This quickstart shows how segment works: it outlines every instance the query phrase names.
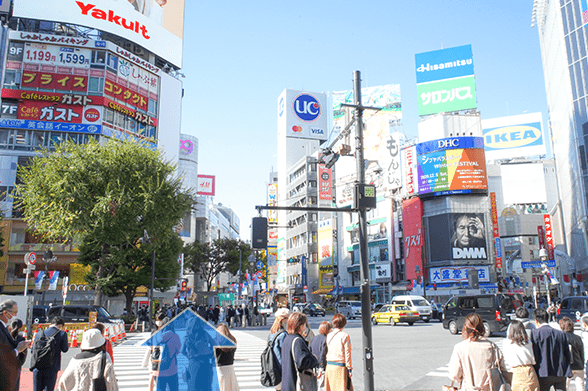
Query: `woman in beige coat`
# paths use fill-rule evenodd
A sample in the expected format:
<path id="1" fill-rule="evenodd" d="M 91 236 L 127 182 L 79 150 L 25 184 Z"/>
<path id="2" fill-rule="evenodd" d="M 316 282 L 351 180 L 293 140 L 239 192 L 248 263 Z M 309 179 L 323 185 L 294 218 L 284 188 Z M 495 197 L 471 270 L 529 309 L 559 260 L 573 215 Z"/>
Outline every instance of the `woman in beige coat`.
<path id="1" fill-rule="evenodd" d="M 492 342 L 483 337 L 484 331 L 483 321 L 478 314 L 472 313 L 467 316 L 465 320 L 462 332 L 463 341 L 458 343 L 454 348 L 449 365 L 449 377 L 455 383 L 461 383 L 460 390 L 473 391 L 490 391 L 490 380 L 488 374 L 488 369 L 498 366 L 504 374 L 506 370 L 503 357 L 498 347 Z"/>

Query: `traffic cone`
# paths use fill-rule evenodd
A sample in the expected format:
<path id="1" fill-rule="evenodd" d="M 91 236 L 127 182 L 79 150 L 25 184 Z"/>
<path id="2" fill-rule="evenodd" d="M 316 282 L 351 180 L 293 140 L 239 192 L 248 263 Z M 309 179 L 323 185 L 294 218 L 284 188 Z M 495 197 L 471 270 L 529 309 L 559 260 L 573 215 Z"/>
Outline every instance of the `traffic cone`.
<path id="1" fill-rule="evenodd" d="M 81 341 L 83 340 L 83 335 L 84 331 L 82 330 L 77 330 L 76 337 L 76 338 L 78 345 L 81 345 Z"/>
<path id="2" fill-rule="evenodd" d="M 74 339 L 71 331 L 68 332 L 69 343 L 69 347 L 72 348 L 73 346 L 73 341 Z"/>
<path id="3" fill-rule="evenodd" d="M 126 333 L 126 326 L 124 323 L 122 326 L 122 338 L 125 339 L 127 338 Z"/>
<path id="4" fill-rule="evenodd" d="M 77 332 L 76 330 L 72 330 L 73 336 L 73 347 L 76 348 L 78 347 L 78 337 Z"/>
<path id="5" fill-rule="evenodd" d="M 114 328 L 112 328 L 111 335 L 111 342 L 113 346 L 116 342 L 116 336 Z"/>
<path id="6" fill-rule="evenodd" d="M 37 340 L 36 339 L 37 334 L 38 330 L 39 329 L 35 329 L 33 335 L 33 341 Z"/>
<path id="7" fill-rule="evenodd" d="M 121 325 L 118 325 L 118 334 L 117 338 L 119 343 L 122 341 L 123 337 L 122 333 L 122 329 Z"/>

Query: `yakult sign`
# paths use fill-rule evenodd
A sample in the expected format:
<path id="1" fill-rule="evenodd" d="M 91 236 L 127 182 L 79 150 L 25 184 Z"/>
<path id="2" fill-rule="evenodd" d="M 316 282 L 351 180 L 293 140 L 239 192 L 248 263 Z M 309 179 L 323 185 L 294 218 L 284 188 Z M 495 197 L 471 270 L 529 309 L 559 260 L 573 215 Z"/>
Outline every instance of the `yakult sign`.
<path id="1" fill-rule="evenodd" d="M 278 125 L 281 131 L 285 131 L 287 137 L 292 138 L 327 140 L 327 117 L 323 112 L 326 105 L 326 94 L 320 93 L 314 93 L 291 90 L 284 90 L 278 99 Z"/>
<path id="2" fill-rule="evenodd" d="M 19 0 L 14 2 L 13 16 L 17 17 L 68 23 L 86 26 L 114 34 L 134 42 L 179 67 L 182 67 L 182 49 L 184 9 L 184 0 L 165 1 L 147 0 L 131 2 L 126 1 L 98 0 L 87 1 L 65 0 Z"/>

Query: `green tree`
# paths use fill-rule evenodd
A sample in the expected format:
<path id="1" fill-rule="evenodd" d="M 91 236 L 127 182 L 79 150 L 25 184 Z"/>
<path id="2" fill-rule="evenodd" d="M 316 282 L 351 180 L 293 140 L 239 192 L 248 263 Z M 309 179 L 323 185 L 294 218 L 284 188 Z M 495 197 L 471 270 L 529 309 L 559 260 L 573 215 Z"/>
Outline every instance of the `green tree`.
<path id="1" fill-rule="evenodd" d="M 151 253 L 146 245 L 143 252 L 135 252 L 145 231 L 154 239 L 155 246 L 178 248 L 166 243 L 178 240 L 173 229 L 190 209 L 193 203 L 193 197 L 182 189 L 180 179 L 174 176 L 176 166 L 164 161 L 160 151 L 138 143 L 112 141 L 102 145 L 93 139 L 83 146 L 67 143 L 60 146 L 53 152 L 46 150 L 39 156 L 32 158 L 28 166 L 19 168 L 18 174 L 20 182 L 16 190 L 17 203 L 24 211 L 24 218 L 31 228 L 48 240 L 60 240 L 64 238 L 79 237 L 82 244 L 81 258 L 86 265 L 92 266 L 96 287 L 95 305 L 101 304 L 103 294 L 107 286 L 114 285 L 112 289 L 108 288 L 108 293 L 122 292 L 121 284 L 129 285 L 132 291 L 137 283 L 144 284 L 143 273 L 150 273 L 151 263 L 145 264 L 146 253 Z M 156 268 L 156 277 L 161 279 L 160 287 L 175 285 L 173 280 L 162 280 L 168 275 L 166 265 L 172 265 L 176 260 L 171 256 L 160 259 L 168 263 Z"/>
<path id="2" fill-rule="evenodd" d="M 248 266 L 247 259 L 251 253 L 251 248 L 247 243 L 237 240 L 224 238 L 214 240 L 210 243 L 193 242 L 185 247 L 185 266 L 190 270 L 196 273 L 200 273 L 205 280 L 207 285 L 207 290 L 210 290 L 214 280 L 218 275 L 224 272 L 229 272 L 235 276 L 240 268 L 240 259 L 241 261 L 241 268 L 244 273 Z"/>

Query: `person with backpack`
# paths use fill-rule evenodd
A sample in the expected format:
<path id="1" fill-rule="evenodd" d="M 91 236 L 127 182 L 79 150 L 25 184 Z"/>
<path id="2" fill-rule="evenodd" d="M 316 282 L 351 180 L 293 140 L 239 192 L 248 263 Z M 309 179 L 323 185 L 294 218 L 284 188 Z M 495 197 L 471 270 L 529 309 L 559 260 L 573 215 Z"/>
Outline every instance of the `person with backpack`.
<path id="1" fill-rule="evenodd" d="M 61 369 L 61 354 L 65 353 L 69 350 L 68 337 L 66 332 L 62 330 L 65 323 L 61 317 L 57 316 L 51 320 L 51 325 L 48 329 L 38 332 L 32 347 L 31 368 L 33 372 L 33 387 L 34 391 L 54 391 L 58 373 Z"/>
<path id="2" fill-rule="evenodd" d="M 288 335 L 284 340 L 282 346 L 282 380 L 281 389 L 284 391 L 296 391 L 301 389 L 307 391 L 317 391 L 317 380 L 314 371 L 314 369 L 319 367 L 319 361 L 311 352 L 303 336 L 306 334 L 307 317 L 303 313 L 297 312 L 288 317 Z"/>
<path id="3" fill-rule="evenodd" d="M 268 337 L 268 346 L 272 348 L 276 361 L 276 367 L 274 370 L 278 373 L 272 374 L 272 375 L 280 379 L 280 383 L 274 384 L 275 390 L 280 391 L 281 389 L 282 357 L 282 344 L 287 334 L 288 320 L 291 312 L 286 308 L 282 308 L 275 312 L 275 320 L 270 330 L 270 334 Z"/>
<path id="4" fill-rule="evenodd" d="M 87 391 L 91 390 L 118 391 L 118 385 L 113 364 L 108 354 L 105 350 L 105 339 L 99 329 L 90 329 L 84 333 L 81 345 L 81 352 L 73 358 L 59 379 L 58 388 L 59 391 Z"/>

